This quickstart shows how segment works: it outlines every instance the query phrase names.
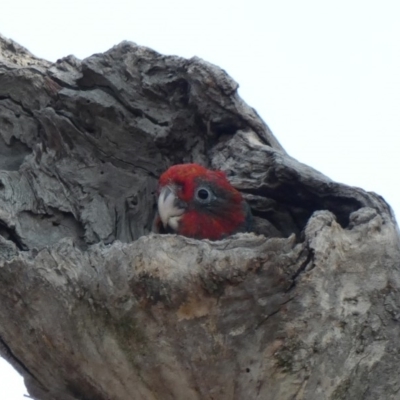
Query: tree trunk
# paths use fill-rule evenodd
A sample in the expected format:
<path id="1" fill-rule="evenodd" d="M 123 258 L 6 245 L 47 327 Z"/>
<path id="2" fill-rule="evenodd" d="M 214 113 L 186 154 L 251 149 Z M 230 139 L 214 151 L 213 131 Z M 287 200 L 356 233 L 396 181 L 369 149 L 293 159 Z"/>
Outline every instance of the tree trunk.
<path id="1" fill-rule="evenodd" d="M 14 42 L 0 36 L 0 353 L 23 375 L 31 397 L 42 400 L 134 400 L 331 399 L 398 399 L 400 395 L 400 303 L 399 232 L 390 207 L 378 195 L 331 181 L 327 177 L 288 156 L 262 120 L 237 94 L 238 85 L 222 70 L 199 59 L 160 55 L 152 50 L 126 42 L 81 61 L 71 55 L 52 64 L 37 58 Z M 150 233 L 154 213 L 157 178 L 169 165 L 193 161 L 223 171 L 248 200 L 256 221 L 256 231 L 216 242 Z"/>

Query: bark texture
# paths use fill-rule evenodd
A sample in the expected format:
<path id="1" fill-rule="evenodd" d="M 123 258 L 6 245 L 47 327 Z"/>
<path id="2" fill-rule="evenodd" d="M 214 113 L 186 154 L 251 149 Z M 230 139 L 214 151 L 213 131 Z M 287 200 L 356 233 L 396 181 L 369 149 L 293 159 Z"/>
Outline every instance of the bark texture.
<path id="1" fill-rule="evenodd" d="M 0 36 L 0 352 L 24 377 L 32 398 L 43 400 L 134 400 L 331 399 L 398 399 L 400 395 L 400 298 L 399 231 L 389 206 L 378 195 L 337 183 L 287 155 L 263 121 L 237 94 L 238 85 L 222 70 L 197 58 L 187 59 L 163 55 L 128 42 L 81 61 L 69 55 L 53 64 L 37 58 L 14 42 Z M 243 192 L 256 218 L 256 233 L 240 234 L 220 242 L 200 241 L 173 235 L 156 235 L 149 233 L 155 211 L 155 193 L 158 176 L 171 164 L 194 161 L 226 172 L 232 184 Z"/>

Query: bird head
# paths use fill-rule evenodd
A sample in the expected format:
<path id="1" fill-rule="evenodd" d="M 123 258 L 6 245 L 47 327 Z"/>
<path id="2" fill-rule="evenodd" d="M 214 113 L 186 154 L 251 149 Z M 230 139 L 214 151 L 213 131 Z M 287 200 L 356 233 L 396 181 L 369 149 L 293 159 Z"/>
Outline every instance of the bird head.
<path id="1" fill-rule="evenodd" d="M 222 171 L 213 171 L 197 164 L 180 164 L 171 167 L 159 178 L 158 203 L 159 222 L 166 232 L 172 232 L 193 238 L 218 240 L 241 231 L 247 231 L 251 216 L 249 208 L 239 191 L 231 185 Z"/>

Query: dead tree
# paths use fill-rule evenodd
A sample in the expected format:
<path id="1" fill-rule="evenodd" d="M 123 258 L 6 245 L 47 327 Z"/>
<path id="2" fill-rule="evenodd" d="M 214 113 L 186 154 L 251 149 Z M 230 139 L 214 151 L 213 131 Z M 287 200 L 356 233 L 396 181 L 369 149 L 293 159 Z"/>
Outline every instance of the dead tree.
<path id="1" fill-rule="evenodd" d="M 239 98 L 236 84 L 224 71 L 197 58 L 187 59 L 160 54 L 126 41 L 103 54 L 96 54 L 82 61 L 70 56 L 52 63 L 37 58 L 16 43 L 0 38 L 0 352 L 24 377 L 31 397 L 42 400 L 140 400 L 369 399 L 397 399 L 400 395 L 400 314 L 399 233 L 392 211 L 380 196 L 335 182 L 287 154 L 255 111 Z M 245 194 L 257 222 L 257 231 L 216 242 L 150 233 L 154 213 L 157 178 L 170 164 L 196 162 L 225 171 L 233 185 Z"/>

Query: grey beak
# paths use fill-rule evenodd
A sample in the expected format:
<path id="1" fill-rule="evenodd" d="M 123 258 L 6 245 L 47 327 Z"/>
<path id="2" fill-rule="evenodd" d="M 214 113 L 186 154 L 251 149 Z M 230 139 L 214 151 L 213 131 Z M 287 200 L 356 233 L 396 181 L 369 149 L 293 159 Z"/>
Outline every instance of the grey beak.
<path id="1" fill-rule="evenodd" d="M 165 229 L 168 226 L 176 231 L 178 228 L 179 221 L 181 217 L 185 210 L 182 206 L 182 202 L 177 198 L 175 186 L 166 186 L 162 188 L 158 198 L 158 209 L 159 215 L 163 224 Z"/>

